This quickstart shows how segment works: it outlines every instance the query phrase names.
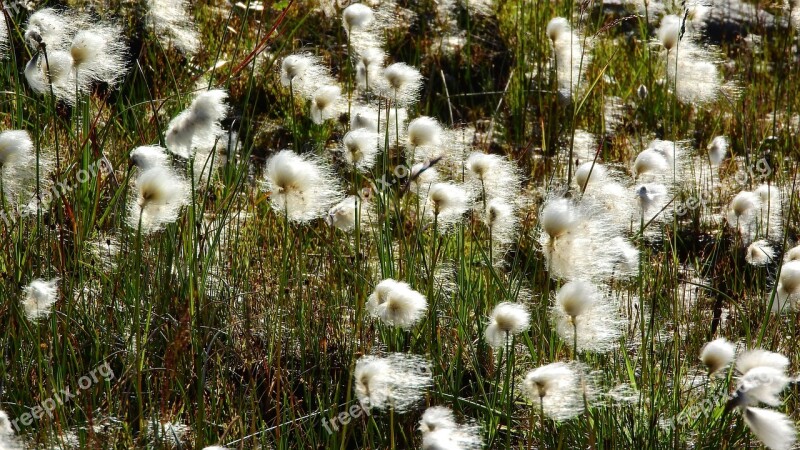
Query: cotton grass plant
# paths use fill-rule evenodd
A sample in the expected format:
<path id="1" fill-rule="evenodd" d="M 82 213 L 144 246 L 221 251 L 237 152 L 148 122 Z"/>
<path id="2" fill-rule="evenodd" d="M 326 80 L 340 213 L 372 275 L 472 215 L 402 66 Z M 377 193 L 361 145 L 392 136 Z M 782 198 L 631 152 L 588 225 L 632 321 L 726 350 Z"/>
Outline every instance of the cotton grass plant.
<path id="1" fill-rule="evenodd" d="M 792 32 L 781 23 L 724 16 L 749 34 L 735 40 L 715 34 L 723 11 L 715 6 L 631 2 L 639 17 L 607 5 L 589 5 L 532 7 L 524 2 L 357 3 L 307 2 L 209 4 L 156 0 L 137 3 L 111 2 L 103 8 L 6 8 L 0 165 L 3 199 L 0 307 L 5 353 L 0 447 L 93 448 L 557 448 L 669 446 L 790 448 L 796 443 L 796 349 L 792 346 L 798 301 L 796 164 L 793 155 L 798 78 L 792 67 Z M 24 419 L 56 392 L 82 391 L 31 423 Z M 82 377 L 106 362 L 117 376 L 82 387 Z"/>

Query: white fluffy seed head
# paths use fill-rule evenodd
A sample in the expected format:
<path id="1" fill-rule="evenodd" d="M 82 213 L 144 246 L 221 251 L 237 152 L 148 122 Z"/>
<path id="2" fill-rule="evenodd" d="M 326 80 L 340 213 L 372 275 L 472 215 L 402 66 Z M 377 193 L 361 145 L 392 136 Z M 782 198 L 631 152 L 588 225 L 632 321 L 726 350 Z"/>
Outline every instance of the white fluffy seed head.
<path id="1" fill-rule="evenodd" d="M 590 181 L 592 184 L 599 183 L 605 180 L 607 172 L 606 168 L 599 163 L 591 162 L 586 162 L 577 167 L 575 174 L 575 179 L 578 185 L 581 190 L 586 190 Z"/>
<path id="2" fill-rule="evenodd" d="M 467 159 L 466 167 L 477 179 L 484 181 L 491 176 L 492 170 L 496 168 L 498 159 L 495 155 L 491 155 L 480 152 L 472 152 Z"/>
<path id="3" fill-rule="evenodd" d="M 27 157 L 33 151 L 34 145 L 28 132 L 23 130 L 9 130 L 0 133 L 0 168 L 13 166 L 19 162 L 23 162 L 27 161 Z"/>
<path id="4" fill-rule="evenodd" d="M 24 73 L 27 81 L 32 90 L 41 95 L 52 95 L 70 105 L 74 105 L 76 98 L 76 90 L 84 93 L 87 87 L 76 83 L 72 57 L 68 51 L 58 50 L 49 50 L 45 59 L 42 53 L 38 53 L 27 63 Z"/>
<path id="5" fill-rule="evenodd" d="M 380 82 L 379 78 L 383 69 L 384 61 L 386 57 L 385 53 L 381 48 L 373 47 L 369 47 L 358 50 L 356 65 L 356 76 L 357 84 L 359 89 L 370 89 Z"/>
<path id="6" fill-rule="evenodd" d="M 336 118 L 340 112 L 339 104 L 341 99 L 341 88 L 337 85 L 324 86 L 316 90 L 313 95 L 311 101 L 311 116 L 314 123 L 321 124 L 325 121 L 331 119 Z"/>
<path id="7" fill-rule="evenodd" d="M 551 311 L 556 330 L 563 341 L 572 345 L 576 342 L 578 351 L 589 351 L 599 353 L 605 353 L 616 348 L 618 339 L 622 334 L 623 321 L 620 316 L 618 303 L 611 298 L 604 295 L 596 285 L 585 283 L 581 285 L 572 285 L 564 294 L 560 291 L 556 294 Z"/>
<path id="8" fill-rule="evenodd" d="M 430 117 L 422 116 L 409 122 L 407 133 L 408 145 L 412 148 L 426 146 L 437 146 L 441 144 L 442 127 L 436 120 Z"/>
<path id="9" fill-rule="evenodd" d="M 373 317 L 379 318 L 382 322 L 403 328 L 410 328 L 422 318 L 427 308 L 427 300 L 422 294 L 412 289 L 407 283 L 386 279 L 377 285 L 367 302 L 367 309 Z"/>
<path id="10" fill-rule="evenodd" d="M 790 294 L 790 295 L 800 293 L 800 261 L 790 261 L 782 265 L 779 281 L 780 284 L 786 292 Z"/>
<path id="11" fill-rule="evenodd" d="M 734 219 L 734 226 L 737 218 L 741 218 L 747 214 L 760 207 L 760 197 L 752 192 L 748 191 L 741 191 L 733 198 L 728 208 L 729 214 L 729 221 L 732 216 Z"/>
<path id="12" fill-rule="evenodd" d="M 746 251 L 746 262 L 755 266 L 762 266 L 770 263 L 774 258 L 775 252 L 767 240 L 758 240 L 749 245 Z"/>
<path id="13" fill-rule="evenodd" d="M 304 155 L 298 155 L 290 150 L 282 150 L 268 160 L 265 175 L 265 182 L 267 189 L 271 191 L 270 200 L 277 214 L 286 216 L 289 221 L 305 222 L 324 216 L 329 210 L 342 196 L 333 171 L 329 165 L 315 158 Z"/>
<path id="14" fill-rule="evenodd" d="M 665 155 L 652 148 L 648 148 L 639 153 L 634 161 L 633 170 L 634 176 L 638 177 L 647 174 L 662 174 L 672 169 L 672 166 Z"/>
<path id="15" fill-rule="evenodd" d="M 72 40 L 70 47 L 70 52 L 77 75 L 79 85 L 89 87 L 94 81 L 106 83 L 110 86 L 115 86 L 123 79 L 127 69 L 125 61 L 128 45 L 121 40 L 123 35 L 121 27 L 111 24 L 93 24 L 88 27 L 79 31 Z"/>
<path id="16" fill-rule="evenodd" d="M 280 70 L 280 80 L 282 85 L 291 89 L 305 99 L 311 99 L 320 86 L 331 85 L 335 83 L 334 79 L 331 77 L 329 69 L 325 67 L 321 64 L 320 58 L 309 53 L 300 53 L 287 56 L 283 59 Z"/>
<path id="17" fill-rule="evenodd" d="M 187 204 L 190 193 L 189 184 L 185 179 L 167 167 L 157 166 L 143 171 L 136 180 L 133 192 L 134 199 L 129 204 L 129 213 L 127 223 L 133 230 L 141 230 L 141 234 L 148 234 L 162 228 L 167 224 L 176 221 L 182 207 Z"/>
<path id="18" fill-rule="evenodd" d="M 727 137 L 723 136 L 716 136 L 709 144 L 707 148 L 709 160 L 712 166 L 719 166 L 722 162 L 727 154 L 728 146 L 729 146 Z"/>
<path id="19" fill-rule="evenodd" d="M 464 214 L 468 209 L 469 196 L 465 190 L 457 185 L 447 182 L 433 183 L 428 192 L 428 199 L 426 210 L 427 215 L 434 218 L 440 228 L 445 229 L 462 219 Z"/>
<path id="20" fill-rule="evenodd" d="M 483 448 L 483 442 L 480 436 L 481 429 L 477 426 L 460 426 L 460 427 L 449 429 L 441 429 L 424 434 L 423 436 L 421 450 L 478 450 Z"/>
<path id="21" fill-rule="evenodd" d="M 762 403 L 772 406 L 778 406 L 781 402 L 779 396 L 789 383 L 789 378 L 785 375 L 784 371 L 773 367 L 760 366 L 751 369 L 739 378 L 735 395 L 735 403 L 738 405 L 746 405 L 757 406 Z"/>
<path id="22" fill-rule="evenodd" d="M 342 144 L 342 151 L 345 161 L 350 165 L 362 171 L 370 170 L 375 164 L 379 149 L 378 144 L 380 137 L 376 132 L 372 131 L 368 128 L 357 128 L 353 129 L 344 136 Z"/>
<path id="23" fill-rule="evenodd" d="M 422 450 L 478 450 L 483 448 L 479 425 L 473 425 L 456 423 L 453 413 L 449 408 L 438 406 L 432 406 L 427 409 L 421 418 L 419 428 L 423 435 Z"/>
<path id="24" fill-rule="evenodd" d="M 317 62 L 306 54 L 296 54 L 294 55 L 290 55 L 284 58 L 282 62 L 281 77 L 282 84 L 285 86 L 289 86 L 291 81 L 295 79 L 303 76 L 305 72 L 312 64 Z"/>
<path id="25" fill-rule="evenodd" d="M 368 409 L 381 409 L 392 407 L 396 412 L 403 413 L 422 399 L 426 388 L 432 385 L 432 380 L 429 362 L 416 355 L 393 353 L 383 358 L 371 355 L 361 357 L 356 363 L 354 374 L 356 395 L 362 406 Z"/>
<path id="26" fill-rule="evenodd" d="M 569 23 L 566 18 L 560 17 L 555 17 L 549 21 L 546 28 L 546 32 L 548 37 L 552 42 L 556 42 L 561 40 L 566 34 L 570 32 L 570 27 Z"/>
<path id="27" fill-rule="evenodd" d="M 326 217 L 326 221 L 329 225 L 337 228 L 343 231 L 349 231 L 355 228 L 357 220 L 356 212 L 357 208 L 361 208 L 363 200 L 361 200 L 356 196 L 349 196 L 331 208 Z"/>
<path id="28" fill-rule="evenodd" d="M 88 30 L 81 30 L 75 37 L 70 47 L 70 52 L 76 67 L 79 67 L 85 64 L 90 64 L 100 57 L 102 48 L 106 45 L 101 36 Z"/>
<path id="29" fill-rule="evenodd" d="M 164 167 L 168 165 L 169 161 L 169 157 L 165 149 L 157 145 L 150 146 L 141 146 L 137 147 L 130 152 L 130 157 L 131 163 L 135 165 L 140 169 L 145 170 L 154 167 Z"/>
<path id="30" fill-rule="evenodd" d="M 558 362 L 539 367 L 531 371 L 526 375 L 523 386 L 528 397 L 532 400 L 537 400 L 548 395 L 555 395 L 559 389 L 563 388 L 563 381 L 573 376 L 573 370 L 565 363 Z"/>
<path id="31" fill-rule="evenodd" d="M 58 295 L 58 277 L 47 281 L 38 279 L 31 282 L 25 289 L 22 305 L 27 318 L 32 321 L 47 317 L 50 313 L 52 306 L 56 302 Z"/>
<path id="32" fill-rule="evenodd" d="M 14 435 L 14 430 L 10 421 L 8 414 L 4 411 L 0 409 L 0 439 L 8 437 Z"/>
<path id="33" fill-rule="evenodd" d="M 466 158 L 467 181 L 473 191 L 485 201 L 497 198 L 503 199 L 508 203 L 515 203 L 518 199 L 522 184 L 519 168 L 514 162 L 506 157 L 494 154 L 486 154 L 482 152 L 473 152 Z"/>
<path id="34" fill-rule="evenodd" d="M 799 245 L 792 248 L 785 253 L 784 258 L 784 262 L 796 261 L 800 261 L 800 245 Z"/>
<path id="35" fill-rule="evenodd" d="M 486 226 L 492 229 L 493 233 L 492 238 L 496 240 L 503 237 L 495 234 L 506 230 L 509 226 L 514 226 L 515 222 L 515 213 L 513 205 L 501 198 L 493 198 L 487 203 L 484 215 L 484 222 Z"/>
<path id="36" fill-rule="evenodd" d="M 583 314 L 591 307 L 595 300 L 596 293 L 596 289 L 591 283 L 577 280 L 566 283 L 559 290 L 556 295 L 556 303 L 558 307 L 562 309 L 565 314 L 573 318 L 573 319 Z"/>
<path id="37" fill-rule="evenodd" d="M 418 70 L 404 63 L 395 63 L 386 67 L 383 72 L 383 79 L 386 84 L 386 91 L 385 96 L 400 105 L 405 106 L 415 103 L 417 101 L 422 84 L 422 76 Z"/>
<path id="38" fill-rule="evenodd" d="M 524 394 L 533 404 L 533 408 L 537 409 L 541 406 L 545 415 L 556 421 L 572 419 L 584 411 L 584 392 L 590 397 L 592 393 L 588 391 L 584 378 L 583 370 L 579 365 L 560 362 L 556 362 L 535 369 L 527 373 L 522 384 Z"/>
<path id="39" fill-rule="evenodd" d="M 542 209 L 540 216 L 540 222 L 545 232 L 549 235 L 550 239 L 555 239 L 565 235 L 577 227 L 582 219 L 578 209 L 569 198 L 557 198 L 547 202 Z"/>
<path id="40" fill-rule="evenodd" d="M 214 147 L 218 139 L 224 134 L 219 122 L 227 115 L 229 107 L 226 102 L 228 94 L 223 90 L 216 89 L 199 93 L 188 108 L 172 119 L 167 129 L 165 137 L 168 150 L 174 154 L 189 159 L 198 149 L 209 150 Z"/>
<path id="41" fill-rule="evenodd" d="M 523 332 L 527 329 L 530 323 L 530 314 L 526 306 L 519 303 L 504 302 L 497 305 L 490 316 L 490 322 L 486 329 L 485 334 L 487 343 L 493 347 L 503 347 L 513 336 Z"/>
<path id="42" fill-rule="evenodd" d="M 783 371 L 788 368 L 789 362 L 787 358 L 781 354 L 760 349 L 753 349 L 740 354 L 736 362 L 736 369 L 744 376 L 751 370 L 758 367 L 768 367 Z"/>
<path id="43" fill-rule="evenodd" d="M 789 450 L 793 448 L 797 439 L 795 426 L 793 421 L 787 416 L 779 412 L 766 409 L 751 407 L 747 407 L 743 413 L 745 422 L 758 439 L 768 448 L 772 450 Z"/>
<path id="44" fill-rule="evenodd" d="M 446 429 L 455 429 L 457 426 L 452 410 L 446 407 L 440 406 L 433 406 L 426 409 L 420 420 L 419 429 L 424 435 L 437 430 Z"/>
<path id="45" fill-rule="evenodd" d="M 675 15 L 667 15 L 662 18 L 660 26 L 656 32 L 658 39 L 663 47 L 669 51 L 677 46 L 680 38 L 681 24 L 681 18 Z"/>
<path id="46" fill-rule="evenodd" d="M 184 54 L 191 55 L 197 52 L 200 46 L 200 38 L 195 26 L 193 17 L 189 11 L 190 2 L 186 0 L 146 0 L 147 8 L 146 22 L 158 39 L 163 39 Z"/>
<path id="47" fill-rule="evenodd" d="M 350 5 L 343 10 L 342 17 L 344 29 L 348 32 L 366 27 L 374 20 L 374 11 L 369 7 L 360 3 L 355 3 Z"/>
<path id="48" fill-rule="evenodd" d="M 33 48 L 37 48 L 40 42 L 45 44 L 48 52 L 58 49 L 66 42 L 82 21 L 82 17 L 75 16 L 63 11 L 58 11 L 52 8 L 44 8 L 32 14 L 28 20 L 24 36 L 29 46 Z"/>
<path id="49" fill-rule="evenodd" d="M 735 355 L 735 349 L 733 345 L 724 338 L 719 338 L 705 344 L 700 354 L 700 359 L 707 369 L 709 374 L 713 374 L 726 367 L 732 362 Z"/>

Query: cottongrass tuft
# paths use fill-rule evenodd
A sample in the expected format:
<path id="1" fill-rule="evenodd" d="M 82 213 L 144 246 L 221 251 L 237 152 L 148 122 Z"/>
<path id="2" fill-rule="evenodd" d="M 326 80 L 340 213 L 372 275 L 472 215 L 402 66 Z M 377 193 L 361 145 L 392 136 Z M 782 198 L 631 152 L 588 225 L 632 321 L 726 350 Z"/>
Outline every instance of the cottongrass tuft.
<path id="1" fill-rule="evenodd" d="M 437 146 L 441 145 L 442 127 L 436 119 L 425 116 L 420 116 L 408 123 L 407 134 L 408 147 L 412 151 L 418 147 L 431 146 Z"/>
<path id="2" fill-rule="evenodd" d="M 762 408 L 749 407 L 745 409 L 743 414 L 745 422 L 758 439 L 767 447 L 772 450 L 788 450 L 794 447 L 797 437 L 797 432 L 794 423 L 789 417 L 782 413 Z"/>
<path id="3" fill-rule="evenodd" d="M 611 218 L 604 205 L 589 197 L 584 197 L 579 204 L 572 199 L 555 196 L 545 201 L 540 213 L 539 222 L 542 229 L 538 240 L 546 260 L 551 277 L 572 280 L 581 279 L 601 281 L 611 278 L 628 278 L 638 273 L 638 267 L 631 261 L 639 259 L 634 248 L 622 235 L 621 220 Z"/>
<path id="4" fill-rule="evenodd" d="M 582 220 L 581 214 L 578 208 L 570 199 L 564 198 L 558 198 L 546 202 L 540 214 L 540 222 L 545 232 L 551 241 L 566 235 L 576 229 Z"/>
<path id="5" fill-rule="evenodd" d="M 769 264 L 775 258 L 775 252 L 767 240 L 758 240 L 749 245 L 746 251 L 746 256 L 745 258 L 747 263 L 754 266 L 763 266 Z"/>
<path id="6" fill-rule="evenodd" d="M 33 91 L 41 95 L 48 95 L 52 92 L 55 97 L 69 105 L 74 105 L 76 101 L 76 86 L 75 75 L 72 57 L 68 51 L 57 50 L 49 51 L 46 59 L 41 52 L 36 54 L 26 65 L 24 72 L 26 80 Z M 79 85 L 77 89 L 82 90 Z"/>
<path id="7" fill-rule="evenodd" d="M 199 34 L 195 27 L 194 20 L 188 10 L 190 2 L 186 0 L 147 0 L 147 9 L 146 22 L 158 39 L 167 41 L 184 54 L 191 55 L 196 54 L 200 46 Z"/>
<path id="8" fill-rule="evenodd" d="M 526 305 L 518 303 L 504 302 L 497 305 L 491 313 L 489 324 L 485 331 L 486 342 L 491 346 L 497 348 L 503 348 L 514 336 L 523 332 L 530 326 L 530 313 Z"/>
<path id="9" fill-rule="evenodd" d="M 375 47 L 366 47 L 357 51 L 356 62 L 356 80 L 358 89 L 365 90 L 370 90 L 375 84 L 379 82 L 383 69 L 386 56 L 385 52 L 381 48 Z"/>
<path id="10" fill-rule="evenodd" d="M 270 199 L 273 207 L 278 215 L 285 215 L 289 221 L 306 222 L 324 216 L 334 204 L 340 200 L 342 194 L 332 168 L 321 160 L 307 155 L 298 155 L 290 150 L 282 150 L 268 159 L 265 176 L 265 183 L 267 190 L 271 191 Z"/>
<path id="11" fill-rule="evenodd" d="M 4 410 L 0 410 L 0 449 L 5 450 L 22 450 L 24 447 L 20 441 L 16 438 L 14 429 L 8 415 Z"/>
<path id="12" fill-rule="evenodd" d="M 573 97 L 580 93 L 585 86 L 581 82 L 581 78 L 586 72 L 591 60 L 591 55 L 589 49 L 591 42 L 570 28 L 568 20 L 558 17 L 551 20 L 547 27 L 547 32 L 552 44 L 555 57 L 556 75 L 558 83 L 559 92 L 562 98 L 571 101 Z"/>
<path id="13" fill-rule="evenodd" d="M 675 15 L 667 15 L 662 18 L 660 26 L 656 31 L 659 42 L 667 51 L 670 51 L 678 45 L 681 33 L 681 18 Z"/>
<path id="14" fill-rule="evenodd" d="M 212 149 L 223 133 L 219 122 L 227 115 L 229 107 L 226 102 L 228 95 L 225 90 L 216 89 L 199 93 L 188 108 L 171 120 L 165 136 L 167 147 L 172 153 L 186 159 L 190 158 L 197 149 Z"/>
<path id="15" fill-rule="evenodd" d="M 377 317 L 386 324 L 403 328 L 410 328 L 420 320 L 427 309 L 427 301 L 425 296 L 411 288 L 407 283 L 396 281 L 392 279 L 385 279 L 377 285 L 367 301 L 367 309 L 373 317 Z"/>
<path id="16" fill-rule="evenodd" d="M 789 360 L 784 356 L 778 353 L 760 349 L 754 349 L 741 353 L 736 360 L 736 368 L 742 375 L 757 367 L 768 367 L 782 371 L 785 371 L 789 365 Z"/>
<path id="17" fill-rule="evenodd" d="M 280 70 L 280 80 L 283 86 L 290 87 L 304 98 L 310 99 L 317 90 L 319 86 L 330 85 L 334 84 L 328 69 L 322 65 L 319 58 L 309 53 L 300 53 L 287 56 L 283 59 Z"/>
<path id="18" fill-rule="evenodd" d="M 475 185 L 472 189 L 476 192 L 480 192 L 484 203 L 496 198 L 510 202 L 517 198 L 521 190 L 521 178 L 517 166 L 505 157 L 479 152 L 472 152 L 467 159 L 466 164 L 468 180 Z"/>
<path id="19" fill-rule="evenodd" d="M 394 353 L 383 357 L 372 355 L 363 356 L 356 363 L 354 374 L 356 395 L 363 408 L 381 410 L 390 408 L 399 413 L 403 413 L 422 400 L 426 389 L 433 385 L 429 362 L 420 356 L 400 353 Z"/>
<path id="20" fill-rule="evenodd" d="M 772 406 L 779 406 L 781 402 L 779 395 L 786 387 L 790 380 L 785 374 L 783 370 L 767 366 L 759 366 L 750 369 L 739 378 L 735 395 L 737 404 L 743 405 L 757 406 L 762 403 Z"/>
<path id="21" fill-rule="evenodd" d="M 431 406 L 424 412 L 420 420 L 419 428 L 423 437 L 422 448 L 426 450 L 460 450 L 481 449 L 483 444 L 480 434 L 480 426 L 468 424 L 457 424 L 451 409 L 441 406 Z"/>
<path id="22" fill-rule="evenodd" d="M 800 309 L 800 260 L 793 260 L 784 263 L 779 276 L 775 299 L 773 301 L 772 312 L 786 312 L 788 306 L 794 309 Z M 770 297 L 768 295 L 767 303 Z"/>
<path id="23" fill-rule="evenodd" d="M 700 354 L 700 359 L 707 369 L 709 375 L 713 375 L 722 369 L 726 367 L 732 362 L 735 355 L 735 349 L 733 345 L 724 338 L 719 338 L 705 344 Z"/>
<path id="24" fill-rule="evenodd" d="M 444 231 L 448 230 L 451 226 L 461 221 L 469 208 L 470 196 L 466 190 L 456 184 L 448 182 L 441 182 L 432 184 L 427 194 L 427 200 L 425 208 L 425 215 L 434 220 L 440 230 Z"/>
<path id="25" fill-rule="evenodd" d="M 150 146 L 140 146 L 133 149 L 130 153 L 130 159 L 132 164 L 143 170 L 155 167 L 164 167 L 168 165 L 169 161 L 169 156 L 166 149 L 157 145 Z"/>
<path id="26" fill-rule="evenodd" d="M 325 219 L 328 224 L 341 230 L 347 232 L 352 231 L 358 225 L 362 225 L 366 223 L 371 223 L 373 219 L 369 203 L 365 200 L 355 195 L 351 195 L 335 205 L 330 209 Z M 357 217 L 356 213 L 357 209 L 359 213 Z"/>
<path id="27" fill-rule="evenodd" d="M 114 87 L 122 81 L 127 70 L 125 60 L 127 52 L 127 44 L 120 39 L 124 35 L 120 26 L 112 24 L 94 24 L 77 32 L 73 39 L 70 48 L 74 69 L 76 73 L 78 85 L 86 91 L 93 81 L 107 83 L 110 87 Z"/>
<path id="28" fill-rule="evenodd" d="M 29 46 L 38 48 L 39 44 L 44 44 L 48 52 L 61 48 L 66 45 L 70 38 L 83 22 L 83 17 L 78 16 L 66 10 L 61 11 L 51 8 L 45 8 L 37 11 L 30 16 L 26 27 L 24 37 Z"/>
<path id="29" fill-rule="evenodd" d="M 544 414 L 556 421 L 568 420 L 581 414 L 584 410 L 584 395 L 586 391 L 585 381 L 582 367 L 573 363 L 557 362 L 542 366 L 527 373 L 523 381 L 523 391 L 526 397 L 540 408 Z"/>
<path id="30" fill-rule="evenodd" d="M 4 57 L 7 50 L 8 32 L 7 24 L 5 20 L 0 20 L 0 57 Z"/>
<path id="31" fill-rule="evenodd" d="M 369 7 L 360 3 L 354 3 L 345 8 L 342 13 L 343 26 L 348 33 L 352 32 L 352 31 L 365 28 L 374 20 L 374 11 Z"/>
<path id="32" fill-rule="evenodd" d="M 506 245 L 512 243 L 517 236 L 518 224 L 518 219 L 516 213 L 515 206 L 502 198 L 493 198 L 487 202 L 485 210 L 483 212 L 483 222 L 490 231 L 491 240 L 497 244 Z"/>
<path id="33" fill-rule="evenodd" d="M 783 195 L 777 187 L 764 184 L 757 187 L 755 191 L 740 191 L 731 201 L 727 210 L 727 221 L 730 227 L 737 229 L 744 243 L 748 244 L 758 237 L 768 238 L 776 241 L 782 239 L 783 201 Z"/>
<path id="34" fill-rule="evenodd" d="M 690 41 L 684 41 L 677 51 L 670 52 L 668 56 L 667 71 L 669 79 L 669 87 L 674 89 L 675 96 L 681 103 L 688 104 L 704 105 L 715 101 L 724 87 L 735 92 L 734 86 L 723 86 L 721 82 L 721 76 L 719 72 L 719 58 L 713 49 L 701 46 Z"/>
<path id="35" fill-rule="evenodd" d="M 376 158 L 379 152 L 378 142 L 380 137 L 377 133 L 367 128 L 358 128 L 350 131 L 344 136 L 341 149 L 343 154 L 344 159 L 350 166 L 354 166 L 358 171 L 367 171 L 373 168 L 376 162 Z"/>
<path id="36" fill-rule="evenodd" d="M 723 136 L 717 136 L 708 144 L 707 148 L 709 161 L 712 167 L 718 167 L 722 162 L 727 154 L 729 145 L 727 137 Z"/>
<path id="37" fill-rule="evenodd" d="M 786 252 L 784 256 L 784 262 L 799 261 L 800 261 L 800 245 L 797 245 Z"/>
<path id="38" fill-rule="evenodd" d="M 582 352 L 587 351 L 597 353 L 606 353 L 616 347 L 618 340 L 621 336 L 623 323 L 616 304 L 612 299 L 604 295 L 597 286 L 588 282 L 579 280 L 566 283 L 555 295 L 552 311 L 552 316 L 555 327 L 561 339 L 575 347 L 575 351 Z"/>
<path id="39" fill-rule="evenodd" d="M 322 86 L 313 93 L 311 99 L 311 108 L 310 113 L 312 120 L 315 124 L 321 124 L 326 121 L 335 118 L 343 111 L 341 95 L 341 87 L 334 85 Z"/>
<path id="40" fill-rule="evenodd" d="M 52 307 L 57 300 L 58 296 L 58 277 L 47 281 L 40 279 L 32 281 L 24 290 L 24 297 L 22 301 L 22 305 L 26 316 L 29 320 L 34 321 L 47 317 L 50 313 Z"/>
<path id="41" fill-rule="evenodd" d="M 385 148 L 386 145 L 385 138 L 388 127 L 389 146 L 390 148 L 401 144 L 405 139 L 407 112 L 405 108 L 390 108 L 388 116 L 384 113 L 378 114 L 378 106 L 373 106 L 357 103 L 351 107 L 351 130 L 360 129 L 366 129 L 377 133 L 380 130 L 379 148 Z"/>
<path id="42" fill-rule="evenodd" d="M 129 209 L 127 223 L 129 227 L 146 235 L 162 229 L 166 225 L 176 221 L 183 206 L 188 204 L 190 189 L 188 181 L 167 167 L 152 167 L 142 172 L 135 181 L 135 187 L 132 193 L 132 198 L 129 202 Z"/>
<path id="43" fill-rule="evenodd" d="M 431 406 L 424 412 L 420 420 L 419 429 L 424 435 L 428 433 L 442 429 L 451 429 L 457 426 L 452 410 L 443 406 Z"/>
<path id="44" fill-rule="evenodd" d="M 26 213 L 37 209 L 40 201 L 36 191 L 37 161 L 34 143 L 29 133 L 23 130 L 7 130 L 0 133 L 0 191 L 5 201 L 14 206 L 20 208 L 21 212 Z M 49 176 L 52 166 L 51 155 L 45 151 L 41 151 L 39 155 L 39 188 L 42 193 L 46 192 Z"/>
<path id="45" fill-rule="evenodd" d="M 402 106 L 407 106 L 417 102 L 422 85 L 422 75 L 418 70 L 402 62 L 398 62 L 390 65 L 385 68 L 383 72 L 383 86 L 384 96 L 397 105 Z"/>

